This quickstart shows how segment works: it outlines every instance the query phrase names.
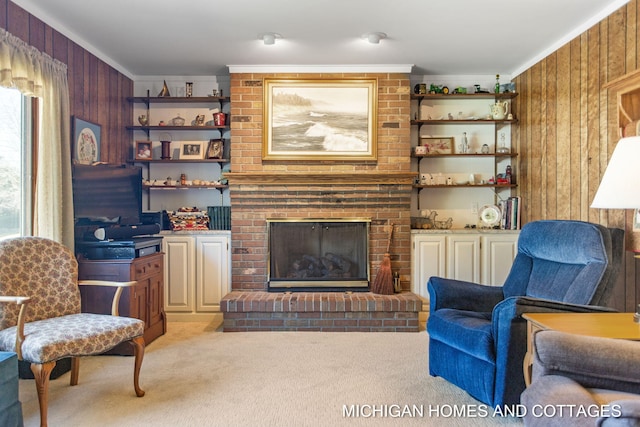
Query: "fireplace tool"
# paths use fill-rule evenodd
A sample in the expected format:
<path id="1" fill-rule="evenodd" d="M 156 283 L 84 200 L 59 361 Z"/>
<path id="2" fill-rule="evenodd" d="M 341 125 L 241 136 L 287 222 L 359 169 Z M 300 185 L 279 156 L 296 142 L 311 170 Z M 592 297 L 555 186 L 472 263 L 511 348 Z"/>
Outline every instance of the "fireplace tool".
<path id="1" fill-rule="evenodd" d="M 387 248 L 372 286 L 372 292 L 379 294 L 383 294 L 390 295 L 394 293 L 393 275 L 391 267 L 390 252 L 391 241 L 394 227 L 393 222 L 390 225 Z"/>

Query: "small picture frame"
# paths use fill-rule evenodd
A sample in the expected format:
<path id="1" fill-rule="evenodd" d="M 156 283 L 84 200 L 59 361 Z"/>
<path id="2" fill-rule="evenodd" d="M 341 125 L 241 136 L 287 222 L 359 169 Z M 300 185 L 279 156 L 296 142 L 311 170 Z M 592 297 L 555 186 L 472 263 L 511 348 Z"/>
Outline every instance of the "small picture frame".
<path id="1" fill-rule="evenodd" d="M 182 160 L 200 160 L 204 159 L 205 151 L 205 142 L 199 141 L 184 141 L 180 142 L 179 157 Z"/>
<path id="2" fill-rule="evenodd" d="M 152 160 L 152 145 L 151 141 L 135 141 L 135 160 Z"/>
<path id="3" fill-rule="evenodd" d="M 453 153 L 454 137 L 428 137 L 420 136 L 421 144 L 427 148 L 427 152 L 426 155 L 451 154 Z"/>
<path id="4" fill-rule="evenodd" d="M 223 154 L 224 144 L 222 139 L 210 139 L 208 146 L 206 159 L 223 159 Z"/>

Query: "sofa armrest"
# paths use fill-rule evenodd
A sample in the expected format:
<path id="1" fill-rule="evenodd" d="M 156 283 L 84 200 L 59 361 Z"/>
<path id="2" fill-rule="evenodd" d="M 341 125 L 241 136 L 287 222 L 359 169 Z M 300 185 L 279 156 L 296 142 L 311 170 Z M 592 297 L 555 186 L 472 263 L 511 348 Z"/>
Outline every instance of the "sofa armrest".
<path id="1" fill-rule="evenodd" d="M 627 427 L 637 425 L 640 423 L 640 400 L 635 400 L 629 399 L 627 400 L 621 400 L 610 402 L 609 407 L 618 407 L 619 413 L 617 416 L 605 417 L 600 417 L 597 421 L 596 425 L 599 427 Z"/>
<path id="2" fill-rule="evenodd" d="M 585 336 L 550 330 L 536 332 L 535 339 L 535 348 L 533 374 L 533 382 L 538 377 L 548 375 L 561 375 L 571 378 L 586 388 L 599 388 L 640 394 L 640 365 L 640 343 L 626 340 Z"/>
<path id="3" fill-rule="evenodd" d="M 112 307 L 111 314 L 114 316 L 118 316 L 118 310 L 119 302 L 122 292 L 125 287 L 129 287 L 137 285 L 137 281 L 119 282 L 112 281 L 92 280 L 83 280 L 78 282 L 78 286 L 98 286 L 115 287 L 117 288 L 112 301 Z"/>
<path id="4" fill-rule="evenodd" d="M 449 308 L 482 312 L 491 312 L 494 306 L 504 298 L 502 287 L 482 285 L 476 283 L 443 278 L 434 276 L 429 279 L 428 287 L 430 298 L 430 311 L 434 312 L 439 309 L 444 308 Z"/>

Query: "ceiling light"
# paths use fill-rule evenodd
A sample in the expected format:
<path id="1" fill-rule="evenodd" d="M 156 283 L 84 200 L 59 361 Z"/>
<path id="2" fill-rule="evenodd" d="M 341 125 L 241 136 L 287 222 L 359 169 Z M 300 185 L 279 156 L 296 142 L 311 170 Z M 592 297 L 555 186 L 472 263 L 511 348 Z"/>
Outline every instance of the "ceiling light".
<path id="1" fill-rule="evenodd" d="M 275 44 L 276 39 L 280 39 L 281 38 L 281 34 L 270 32 L 266 32 L 268 33 L 259 34 L 258 39 L 263 41 L 264 45 L 271 45 Z"/>
<path id="2" fill-rule="evenodd" d="M 374 44 L 379 44 L 380 40 L 387 38 L 387 34 L 386 33 L 378 32 L 372 32 L 363 35 L 362 38 L 368 40 L 369 43 Z"/>

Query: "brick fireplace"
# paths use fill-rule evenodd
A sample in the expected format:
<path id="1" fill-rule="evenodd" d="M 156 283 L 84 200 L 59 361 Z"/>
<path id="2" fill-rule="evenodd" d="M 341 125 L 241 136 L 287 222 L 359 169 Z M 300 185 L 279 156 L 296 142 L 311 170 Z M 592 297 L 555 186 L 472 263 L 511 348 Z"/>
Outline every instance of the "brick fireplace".
<path id="1" fill-rule="evenodd" d="M 221 302 L 225 331 L 274 330 L 393 331 L 417 331 L 422 301 L 410 291 L 410 216 L 411 184 L 416 174 L 410 171 L 410 96 L 408 75 L 400 74 L 273 74 L 231 73 L 231 172 L 227 174 L 230 188 L 232 212 L 231 226 L 232 244 L 232 290 Z M 287 78 L 378 78 L 377 161 L 304 161 L 262 160 L 262 121 L 263 79 L 268 77 Z M 394 230 L 390 253 L 393 271 L 399 274 L 403 292 L 392 295 L 379 295 L 367 292 L 268 292 L 268 218 L 370 218 L 368 262 L 373 280 L 387 247 L 389 225 L 393 222 Z"/>

